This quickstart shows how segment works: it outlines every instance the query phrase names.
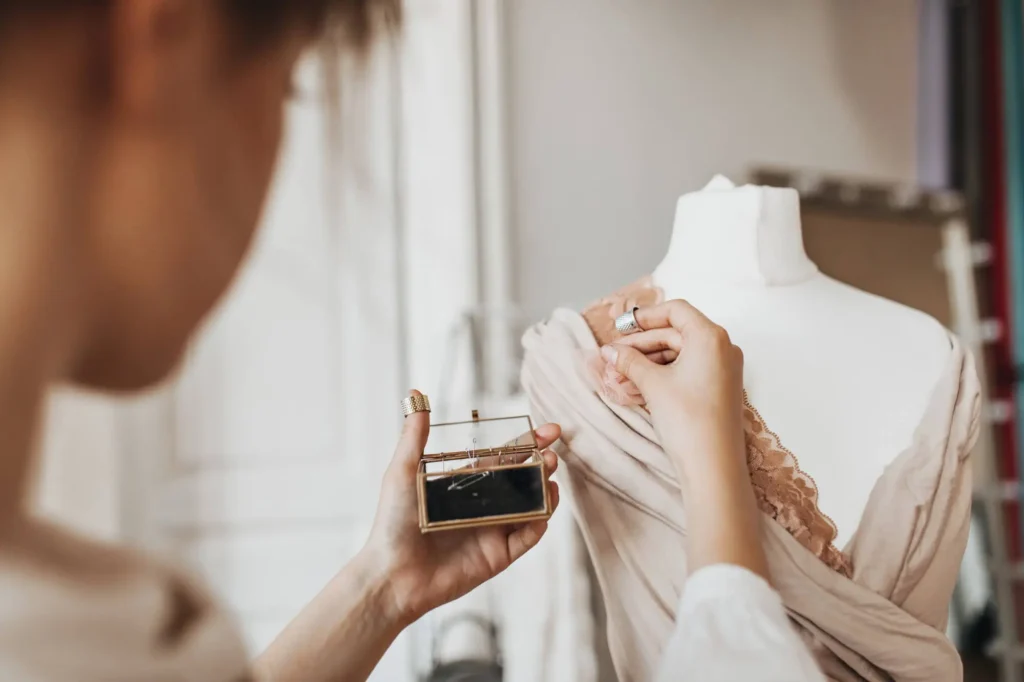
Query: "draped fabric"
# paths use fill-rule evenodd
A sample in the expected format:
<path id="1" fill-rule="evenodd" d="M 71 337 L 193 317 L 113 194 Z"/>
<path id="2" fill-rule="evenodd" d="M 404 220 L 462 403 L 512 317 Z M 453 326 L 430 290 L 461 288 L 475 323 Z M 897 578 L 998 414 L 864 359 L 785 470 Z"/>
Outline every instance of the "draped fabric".
<path id="1" fill-rule="evenodd" d="M 949 364 L 937 385 L 910 447 L 896 457 L 875 485 L 858 530 L 843 551 L 852 566 L 851 578 L 829 564 L 775 517 L 763 514 L 762 535 L 774 582 L 790 615 L 828 675 L 833 680 L 893 680 L 903 682 L 961 680 L 962 670 L 958 653 L 944 634 L 948 605 L 967 538 L 971 497 L 969 453 L 978 433 L 979 387 L 972 358 L 952 336 Z M 574 511 L 594 563 L 607 613 L 607 638 L 617 671 L 622 682 L 650 680 L 674 625 L 675 609 L 687 575 L 686 516 L 671 464 L 659 445 L 647 412 L 635 405 L 621 405 L 595 390 L 585 360 L 599 348 L 592 329 L 576 311 L 557 310 L 549 320 L 530 329 L 524 337 L 525 356 L 522 378 L 536 420 L 559 422 L 563 428 L 561 451 Z"/>

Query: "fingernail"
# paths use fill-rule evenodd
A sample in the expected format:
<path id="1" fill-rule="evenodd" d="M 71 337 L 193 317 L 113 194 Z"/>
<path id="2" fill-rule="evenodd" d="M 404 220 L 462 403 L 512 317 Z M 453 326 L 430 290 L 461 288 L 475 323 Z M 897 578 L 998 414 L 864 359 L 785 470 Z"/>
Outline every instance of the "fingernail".
<path id="1" fill-rule="evenodd" d="M 608 362 L 614 364 L 616 361 L 618 352 L 614 347 L 606 345 L 602 347 L 600 352 L 603 358 Z"/>

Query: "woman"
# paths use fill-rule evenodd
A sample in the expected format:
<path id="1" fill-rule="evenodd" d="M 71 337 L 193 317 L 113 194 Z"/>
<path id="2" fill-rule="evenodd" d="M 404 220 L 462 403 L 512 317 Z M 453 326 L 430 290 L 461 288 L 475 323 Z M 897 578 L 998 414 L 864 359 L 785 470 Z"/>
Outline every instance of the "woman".
<path id="1" fill-rule="evenodd" d="M 0 0 L 0 379 L 0 680 L 187 680 L 206 682 L 252 679 L 305 682 L 365 679 L 398 632 L 428 611 L 467 592 L 503 570 L 541 540 L 546 524 L 422 536 L 413 506 L 415 473 L 429 428 L 426 413 L 411 414 L 385 478 L 376 519 L 368 543 L 256 662 L 249 666 L 231 625 L 189 578 L 131 553 L 86 542 L 30 518 L 26 508 L 35 437 L 47 389 L 61 381 L 104 391 L 137 391 L 159 382 L 173 370 L 196 327 L 229 285 L 251 241 L 274 167 L 292 72 L 298 56 L 327 31 L 353 50 L 367 46 L 374 29 L 392 22 L 397 10 L 386 0 Z M 622 370 L 640 385 L 686 480 L 698 480 L 716 520 L 692 535 L 695 552 L 709 564 L 729 562 L 764 576 L 763 554 L 750 530 L 751 496 L 737 452 L 739 359 L 714 325 L 702 322 L 667 331 L 651 358 L 664 360 L 684 349 L 669 334 L 683 334 L 686 356 L 659 372 L 627 348 L 617 357 Z M 559 438 L 558 426 L 545 425 L 536 434 L 543 448 Z M 668 308 L 650 313 L 649 328 L 675 321 Z M 664 416 L 689 414 L 685 427 Z M 677 651 L 688 652 L 693 640 L 683 638 Z M 557 461 L 546 451 L 549 472 Z"/>

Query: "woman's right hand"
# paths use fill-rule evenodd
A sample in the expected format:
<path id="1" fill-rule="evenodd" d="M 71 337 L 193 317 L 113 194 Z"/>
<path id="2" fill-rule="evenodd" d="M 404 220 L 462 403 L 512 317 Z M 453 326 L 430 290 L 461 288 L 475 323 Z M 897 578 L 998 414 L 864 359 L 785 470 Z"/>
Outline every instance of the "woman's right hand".
<path id="1" fill-rule="evenodd" d="M 638 325 L 644 330 L 622 338 L 614 345 L 604 347 L 601 354 L 622 374 L 635 384 L 643 396 L 664 450 L 675 459 L 685 484 L 695 477 L 702 477 L 718 465 L 732 463 L 722 461 L 723 457 L 743 461 L 744 453 L 742 424 L 743 386 L 743 355 L 739 348 L 731 343 L 728 333 L 684 300 L 672 300 L 652 307 L 638 309 L 635 314 Z"/>
<path id="2" fill-rule="evenodd" d="M 768 579 L 767 561 L 760 541 L 758 512 L 747 463 L 742 422 L 743 398 L 743 355 L 725 332 L 687 302 L 676 300 L 636 311 L 635 318 L 644 331 L 624 337 L 618 344 L 601 349 L 604 357 L 637 386 L 645 400 L 663 448 L 676 467 L 686 512 L 689 571 L 713 564 L 730 564 L 743 567 Z"/>

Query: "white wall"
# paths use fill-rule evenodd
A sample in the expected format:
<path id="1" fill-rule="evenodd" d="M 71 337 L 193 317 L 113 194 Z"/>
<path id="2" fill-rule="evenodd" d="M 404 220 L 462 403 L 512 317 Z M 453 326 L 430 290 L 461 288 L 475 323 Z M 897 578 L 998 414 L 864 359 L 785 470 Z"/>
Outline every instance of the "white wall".
<path id="1" fill-rule="evenodd" d="M 911 0 L 516 0 L 508 2 L 511 92 L 509 96 L 513 162 L 513 218 L 518 240 L 518 289 L 527 314 L 535 320 L 559 304 L 582 305 L 651 270 L 666 248 L 677 195 L 700 186 L 718 171 L 741 181 L 751 166 L 768 162 L 898 180 L 915 179 L 916 4 Z"/>

